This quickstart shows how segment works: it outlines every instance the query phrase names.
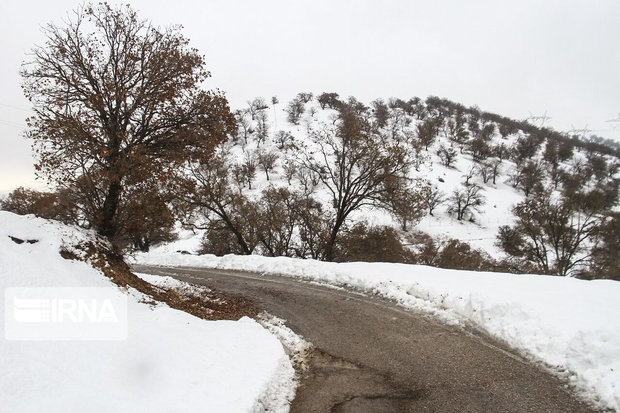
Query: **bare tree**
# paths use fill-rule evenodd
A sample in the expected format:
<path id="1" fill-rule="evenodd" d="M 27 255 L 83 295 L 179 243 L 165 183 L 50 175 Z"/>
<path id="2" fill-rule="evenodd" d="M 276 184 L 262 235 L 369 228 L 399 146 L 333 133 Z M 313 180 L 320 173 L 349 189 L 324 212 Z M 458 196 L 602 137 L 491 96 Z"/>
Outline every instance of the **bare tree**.
<path id="1" fill-rule="evenodd" d="M 288 132 L 281 130 L 276 133 L 275 138 L 275 142 L 278 148 L 278 149 L 283 150 L 287 149 L 289 146 L 293 144 L 294 139 L 292 135 Z"/>
<path id="2" fill-rule="evenodd" d="M 599 228 L 595 238 L 595 242 L 591 251 L 590 267 L 587 275 L 594 278 L 603 278 L 620 280 L 620 254 L 617 253 L 620 249 L 620 213 L 615 212 L 611 212 Z"/>
<path id="3" fill-rule="evenodd" d="M 269 172 L 273 170 L 275 166 L 278 159 L 278 154 L 273 151 L 259 151 L 257 158 L 258 166 L 265 172 L 267 181 L 269 181 Z"/>
<path id="4" fill-rule="evenodd" d="M 241 166 L 243 176 L 245 180 L 248 184 L 248 189 L 252 190 L 252 183 L 256 176 L 257 162 L 256 157 L 254 152 L 245 152 L 244 160 Z"/>
<path id="5" fill-rule="evenodd" d="M 373 115 L 375 119 L 376 125 L 379 128 L 384 128 L 387 124 L 390 113 L 389 108 L 385 102 L 381 99 L 377 99 L 371 103 L 373 110 Z"/>
<path id="6" fill-rule="evenodd" d="M 298 125 L 301 117 L 305 110 L 305 105 L 303 100 L 299 96 L 290 101 L 286 108 L 287 116 L 288 121 L 294 125 Z"/>
<path id="7" fill-rule="evenodd" d="M 482 179 L 484 184 L 485 184 L 491 179 L 492 173 L 492 167 L 490 162 L 481 162 L 477 169 L 479 174 Z"/>
<path id="8" fill-rule="evenodd" d="M 263 110 L 258 110 L 255 116 L 257 121 L 256 135 L 257 139 L 256 138 L 257 147 L 259 147 L 261 143 L 265 142 L 268 136 L 269 132 L 269 126 L 267 120 L 268 118 L 267 111 Z"/>
<path id="9" fill-rule="evenodd" d="M 261 243 L 267 255 L 274 256 L 297 256 L 303 258 L 310 257 L 316 259 L 321 259 L 324 253 L 325 241 L 325 234 L 329 228 L 319 203 L 312 198 L 304 194 L 284 188 L 269 188 L 263 192 L 260 202 L 260 213 L 261 219 L 259 237 Z"/>
<path id="10" fill-rule="evenodd" d="M 487 141 L 480 137 L 475 137 L 477 138 L 471 140 L 468 145 L 472 156 L 475 161 L 483 161 L 491 155 L 492 151 Z"/>
<path id="11" fill-rule="evenodd" d="M 465 218 L 466 214 L 471 210 L 479 212 L 481 206 L 485 204 L 485 199 L 481 192 L 484 191 L 482 187 L 476 184 L 471 184 L 469 185 L 463 185 L 460 189 L 458 188 L 454 190 L 452 195 L 449 200 L 450 204 L 449 209 L 449 213 L 455 213 L 457 217 L 457 220 L 461 220 Z"/>
<path id="12" fill-rule="evenodd" d="M 259 234 L 260 241 L 269 256 L 293 256 L 293 236 L 295 229 L 298 225 L 298 218 L 294 204 L 297 202 L 298 195 L 285 188 L 269 188 L 263 192 L 259 203 L 261 210 L 261 218 Z"/>
<path id="13" fill-rule="evenodd" d="M 232 181 L 236 184 L 238 191 L 239 192 L 241 193 L 244 186 L 245 186 L 246 180 L 244 169 L 242 164 L 234 164 L 236 165 L 231 165 L 231 177 Z"/>
<path id="14" fill-rule="evenodd" d="M 326 247 L 325 259 L 333 260 L 333 248 L 340 230 L 347 218 L 352 212 L 366 206 L 379 204 L 387 190 L 385 183 L 389 177 L 396 177 L 404 175 L 410 165 L 407 152 L 398 146 L 393 145 L 372 134 L 370 125 L 354 112 L 356 110 L 341 110 L 336 130 L 325 130 L 312 134 L 311 138 L 318 149 L 314 155 L 307 149 L 302 155 L 301 163 L 303 167 L 316 173 L 331 195 L 334 212 L 333 222 Z"/>
<path id="15" fill-rule="evenodd" d="M 292 178 L 296 176 L 297 170 L 297 165 L 295 161 L 288 159 L 284 161 L 283 168 L 285 177 L 286 177 L 289 187 L 292 183 Z"/>
<path id="16" fill-rule="evenodd" d="M 308 194 L 312 193 L 320 181 L 319 174 L 312 170 L 302 166 L 295 163 L 295 175 L 304 188 L 304 193 Z"/>
<path id="17" fill-rule="evenodd" d="M 279 100 L 278 100 L 277 96 L 273 96 L 271 100 L 272 105 L 274 112 L 274 127 L 277 128 L 277 120 L 276 105 L 279 104 Z"/>
<path id="18" fill-rule="evenodd" d="M 471 166 L 467 173 L 462 177 L 465 179 L 464 184 L 465 185 L 467 186 L 471 184 L 470 181 L 476 175 L 477 167 L 475 166 Z"/>
<path id="19" fill-rule="evenodd" d="M 251 116 L 252 121 L 257 119 L 257 114 L 262 111 L 269 108 L 269 107 L 263 98 L 259 97 L 247 102 L 248 106 L 248 112 Z"/>
<path id="20" fill-rule="evenodd" d="M 500 175 L 502 162 L 501 160 L 496 159 L 490 163 L 491 173 L 492 182 L 495 186 L 497 177 Z"/>
<path id="21" fill-rule="evenodd" d="M 342 101 L 340 101 L 338 94 L 333 92 L 329 93 L 325 92 L 317 97 L 317 101 L 318 101 L 322 109 L 328 108 L 333 109 L 339 109 L 342 105 Z"/>
<path id="22" fill-rule="evenodd" d="M 244 144 L 247 145 L 249 136 L 254 132 L 251 121 L 248 119 L 246 110 L 235 110 L 234 114 L 237 120 L 237 123 L 243 133 Z"/>
<path id="23" fill-rule="evenodd" d="M 330 221 L 325 216 L 321 203 L 304 193 L 292 206 L 298 219 L 300 243 L 295 248 L 295 255 L 302 258 L 309 256 L 313 259 L 324 259 L 327 241 L 325 234 L 329 233 L 330 229 Z"/>
<path id="24" fill-rule="evenodd" d="M 510 150 L 506 145 L 504 142 L 500 143 L 500 144 L 493 147 L 492 150 L 493 155 L 497 157 L 500 161 L 509 159 L 510 155 Z"/>
<path id="25" fill-rule="evenodd" d="M 418 139 L 427 151 L 429 146 L 433 144 L 438 134 L 440 121 L 436 118 L 428 118 L 422 122 L 417 125 L 417 137 Z"/>
<path id="26" fill-rule="evenodd" d="M 460 145 L 460 152 L 463 153 L 464 146 L 468 143 L 469 139 L 469 132 L 466 127 L 466 119 L 461 111 L 458 111 L 452 119 L 450 119 L 446 122 L 448 130 L 448 135 L 450 139 Z"/>
<path id="27" fill-rule="evenodd" d="M 444 193 L 435 186 L 427 185 L 422 191 L 422 198 L 430 216 L 434 216 L 433 212 L 436 208 L 444 203 L 446 199 Z"/>
<path id="28" fill-rule="evenodd" d="M 447 167 L 451 167 L 458 154 L 456 150 L 452 146 L 448 147 L 442 144 L 441 144 L 437 152 L 443 165 Z"/>
<path id="29" fill-rule="evenodd" d="M 224 251 L 250 255 L 259 243 L 258 236 L 258 226 L 261 219 L 257 216 L 258 206 L 239 192 L 231 190 L 230 174 L 231 168 L 223 156 L 217 156 L 207 162 L 193 165 L 187 172 L 191 179 L 185 179 L 181 184 L 192 187 L 192 191 L 186 191 L 182 198 L 183 202 L 188 205 L 188 209 L 200 214 L 202 218 L 206 219 L 206 223 L 197 226 L 209 230 L 210 238 L 206 240 L 215 245 L 219 239 L 226 238 L 225 234 L 230 234 L 238 248 Z"/>
<path id="30" fill-rule="evenodd" d="M 527 198 L 537 186 L 541 186 L 544 178 L 544 169 L 539 162 L 531 161 L 528 162 L 517 167 L 517 179 L 516 186 L 524 191 Z"/>
<path id="31" fill-rule="evenodd" d="M 415 132 L 409 128 L 412 122 L 411 118 L 407 117 L 406 112 L 402 108 L 393 106 L 395 102 L 391 102 L 390 105 L 391 110 L 388 112 L 387 126 L 390 131 L 391 139 L 398 141 L 410 142 L 415 135 Z"/>

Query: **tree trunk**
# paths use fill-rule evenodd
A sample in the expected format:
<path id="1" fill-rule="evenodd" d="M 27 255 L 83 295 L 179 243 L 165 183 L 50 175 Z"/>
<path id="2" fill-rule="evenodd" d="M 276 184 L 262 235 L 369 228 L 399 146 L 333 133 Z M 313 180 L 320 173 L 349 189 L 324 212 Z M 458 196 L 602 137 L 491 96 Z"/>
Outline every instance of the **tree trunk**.
<path id="1" fill-rule="evenodd" d="M 98 233 L 110 239 L 111 239 L 115 236 L 117 231 L 115 219 L 122 188 L 120 182 L 117 180 L 113 180 L 109 185 L 105 201 L 101 213 L 101 219 L 99 224 Z"/>
<path id="2" fill-rule="evenodd" d="M 220 211 L 213 210 L 224 222 L 228 228 L 234 235 L 236 238 L 237 242 L 243 251 L 244 255 L 251 255 L 252 253 L 248 245 L 245 241 L 244 237 L 241 233 L 236 227 L 220 205 L 218 205 Z"/>
<path id="3" fill-rule="evenodd" d="M 243 235 L 231 224 L 233 223 L 228 223 L 229 227 L 235 236 L 239 245 L 242 248 L 244 255 L 250 255 L 253 253 L 252 252 L 249 247 L 245 241 Z"/>
<path id="4" fill-rule="evenodd" d="M 334 249 L 336 238 L 341 227 L 344 222 L 345 218 L 339 215 L 337 218 L 333 228 L 331 232 L 330 237 L 326 246 L 325 255 L 325 260 L 330 262 L 333 261 L 334 255 Z"/>

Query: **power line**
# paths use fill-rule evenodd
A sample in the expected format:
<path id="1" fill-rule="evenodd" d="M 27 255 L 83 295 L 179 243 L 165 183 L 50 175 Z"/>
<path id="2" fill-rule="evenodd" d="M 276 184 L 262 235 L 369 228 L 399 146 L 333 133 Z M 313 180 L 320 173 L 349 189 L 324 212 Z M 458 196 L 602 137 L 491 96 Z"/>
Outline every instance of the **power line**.
<path id="1" fill-rule="evenodd" d="M 15 122 L 4 120 L 0 119 L 0 123 L 5 124 L 9 126 L 12 126 L 22 128 L 26 128 L 27 126 L 27 125 Z"/>
<path id="2" fill-rule="evenodd" d="M 31 110 L 26 108 L 13 105 L 2 103 L 0 103 L 0 106 L 6 107 L 22 111 L 27 112 L 31 112 Z"/>
<path id="3" fill-rule="evenodd" d="M 618 116 L 614 119 L 607 120 L 606 122 L 610 123 L 614 123 L 614 125 L 612 127 L 614 130 L 618 128 L 619 125 L 620 127 L 620 113 L 618 113 Z"/>
<path id="4" fill-rule="evenodd" d="M 20 123 L 8 120 L 2 119 L 0 119 L 0 123 L 5 125 L 10 126 L 21 128 L 25 128 L 28 126 L 23 123 Z M 0 106 L 17 110 L 29 113 L 32 113 L 32 111 L 28 109 L 21 107 L 9 104 L 4 103 L 0 103 Z"/>

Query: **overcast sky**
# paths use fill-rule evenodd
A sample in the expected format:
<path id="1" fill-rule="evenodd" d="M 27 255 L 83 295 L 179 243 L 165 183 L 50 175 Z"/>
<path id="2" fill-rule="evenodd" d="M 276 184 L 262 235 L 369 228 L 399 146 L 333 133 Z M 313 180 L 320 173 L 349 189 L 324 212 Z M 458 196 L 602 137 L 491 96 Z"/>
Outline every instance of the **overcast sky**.
<path id="1" fill-rule="evenodd" d="M 597 135 L 620 140 L 620 122 L 608 122 L 620 118 L 620 0 L 557 1 L 537 0 L 442 1 L 390 0 L 365 1 L 171 0 L 125 0 L 156 25 L 182 24 L 184 34 L 205 57 L 213 76 L 205 87 L 223 89 L 235 109 L 256 96 L 268 98 L 277 95 L 284 104 L 300 91 L 321 92 L 332 91 L 368 102 L 378 97 L 423 98 L 434 95 L 517 119 L 547 114 L 550 118 L 545 125 L 563 131 L 588 128 Z M 60 23 L 66 13 L 79 5 L 80 1 L 58 0 L 49 1 L 7 0 L 0 4 L 0 192 L 20 185 L 33 186 L 33 170 L 29 144 L 22 136 L 29 105 L 20 90 L 19 66 L 33 45 L 45 43 L 39 27 L 49 22 Z"/>

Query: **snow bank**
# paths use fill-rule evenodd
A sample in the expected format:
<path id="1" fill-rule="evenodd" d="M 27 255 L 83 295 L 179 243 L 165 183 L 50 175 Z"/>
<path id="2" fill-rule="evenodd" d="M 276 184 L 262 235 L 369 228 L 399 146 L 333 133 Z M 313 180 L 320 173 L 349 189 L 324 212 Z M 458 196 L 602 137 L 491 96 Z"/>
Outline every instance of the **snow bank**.
<path id="1" fill-rule="evenodd" d="M 620 322 L 620 282 L 602 280 L 590 281 L 548 276 L 473 272 L 441 269 L 417 265 L 374 263 L 330 263 L 281 257 L 273 258 L 258 256 L 227 256 L 223 257 L 184 255 L 172 252 L 168 245 L 136 257 L 136 262 L 159 265 L 178 265 L 245 270 L 261 273 L 280 274 L 342 286 L 358 288 L 395 300 L 405 306 L 431 312 L 448 322 L 473 324 L 535 360 L 543 361 L 558 371 L 565 371 L 571 381 L 589 397 L 613 409 L 620 410 Z"/>
<path id="2" fill-rule="evenodd" d="M 202 411 L 251 412 L 268 405 L 272 411 L 288 411 L 288 402 L 294 395 L 293 370 L 281 344 L 270 332 L 252 319 L 244 318 L 238 321 L 206 321 L 163 305 L 150 306 L 139 302 L 139 294 L 131 294 L 116 287 L 103 274 L 82 262 L 64 260 L 58 253 L 61 246 L 94 239 L 92 233 L 30 216 L 23 217 L 0 211 L 0 310 L 4 321 L 5 289 L 15 287 L 114 287 L 117 294 L 128 296 L 128 339 L 117 341 L 11 341 L 2 336 L 0 340 L 0 406 L 7 411 L 46 411 L 50 412 L 83 411 L 103 412 Z M 16 244 L 9 236 L 38 242 Z M 274 394 L 284 395 L 285 399 L 274 398 Z M 274 392 L 274 382 L 280 390 Z"/>

